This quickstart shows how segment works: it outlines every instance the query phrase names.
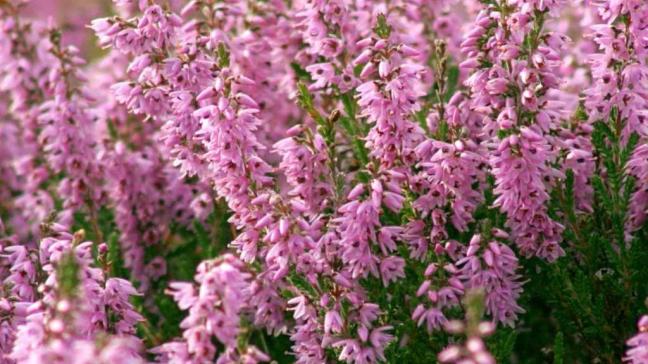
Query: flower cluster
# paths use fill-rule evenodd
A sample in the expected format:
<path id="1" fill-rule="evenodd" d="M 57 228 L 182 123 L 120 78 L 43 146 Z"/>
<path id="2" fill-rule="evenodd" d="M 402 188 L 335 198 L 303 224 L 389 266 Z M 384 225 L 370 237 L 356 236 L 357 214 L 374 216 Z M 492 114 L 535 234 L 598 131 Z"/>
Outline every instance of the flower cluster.
<path id="1" fill-rule="evenodd" d="M 135 335 L 135 325 L 144 319 L 128 300 L 138 293 L 129 281 L 119 278 L 106 278 L 102 269 L 92 265 L 92 242 L 83 242 L 84 234 L 82 230 L 74 234 L 68 233 L 66 227 L 55 223 L 48 227 L 48 236 L 40 242 L 37 255 L 31 254 L 21 246 L 8 246 L 5 250 L 11 253 L 9 259 L 17 262 L 20 269 L 13 273 L 26 276 L 21 280 L 16 280 L 2 310 L 13 316 L 17 326 L 8 339 L 15 341 L 7 358 L 19 363 L 40 362 L 62 363 L 75 362 L 81 363 L 98 357 L 100 363 L 107 363 L 113 360 L 131 360 L 135 362 L 144 360 L 139 356 L 141 342 Z M 35 265 L 40 266 L 47 278 L 36 287 Z M 99 248 L 99 254 L 105 253 L 105 245 Z M 94 342 L 100 339 L 104 342 L 100 346 Z M 34 287 L 38 293 L 38 297 L 34 296 Z"/>
<path id="2" fill-rule="evenodd" d="M 219 363 L 235 362 L 239 360 L 246 363 L 254 363 L 268 360 L 266 355 L 251 346 L 239 359 L 236 344 L 240 329 L 240 314 L 249 307 L 250 296 L 252 292 L 250 283 L 251 275 L 245 272 L 245 267 L 243 263 L 232 255 L 225 255 L 214 261 L 205 261 L 197 268 L 196 281 L 199 285 L 197 289 L 190 283 L 178 282 L 170 284 L 170 292 L 181 309 L 189 310 L 189 314 L 180 325 L 184 329 L 183 341 L 167 343 L 153 350 L 158 354 L 163 356 L 165 361 L 176 363 L 185 362 L 210 362 L 215 361 Z M 225 346 L 224 352 L 218 354 L 218 359 L 215 360 L 216 348 L 211 341 L 213 337 Z"/>

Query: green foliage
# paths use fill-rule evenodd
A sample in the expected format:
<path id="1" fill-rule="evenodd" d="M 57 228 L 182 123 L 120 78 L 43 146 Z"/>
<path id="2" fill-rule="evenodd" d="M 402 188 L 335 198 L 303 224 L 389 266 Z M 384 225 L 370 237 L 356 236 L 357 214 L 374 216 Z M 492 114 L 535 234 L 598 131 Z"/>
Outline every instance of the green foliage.
<path id="1" fill-rule="evenodd" d="M 275 362 L 279 364 L 288 363 L 294 363 L 294 358 L 290 353 L 291 342 L 289 336 L 285 335 L 281 335 L 273 336 L 266 333 L 267 332 L 256 330 L 251 336 L 249 343 L 259 348 L 269 355 L 273 360 Z"/>
<path id="2" fill-rule="evenodd" d="M 339 123 L 342 127 L 342 130 L 350 141 L 350 144 L 355 158 L 360 166 L 357 167 L 365 167 L 369 162 L 368 152 L 365 146 L 363 138 L 367 132 L 367 126 L 360 123 L 359 122 L 356 117 L 357 116 L 358 106 L 356 101 L 351 93 L 340 94 L 340 98 L 344 107 L 345 115 L 342 115 L 339 119 Z M 362 182 L 366 182 L 369 180 L 367 175 L 365 173 L 361 172 L 358 179 Z"/>
<path id="3" fill-rule="evenodd" d="M 381 281 L 376 279 L 367 279 L 362 282 L 367 291 L 371 301 L 379 305 L 383 311 L 390 313 L 385 323 L 394 326 L 393 334 L 406 345 L 401 346 L 400 342 L 395 342 L 387 347 L 386 356 L 389 363 L 436 363 L 436 355 L 447 345 L 448 337 L 444 332 L 440 331 L 430 334 L 426 330 L 425 325 L 419 326 L 411 319 L 411 315 L 419 301 L 413 294 L 418 288 L 423 278 L 422 272 L 427 268 L 422 262 L 409 258 L 407 248 L 401 247 L 398 254 L 406 260 L 405 270 L 406 278 L 385 287 Z M 461 314 L 457 312 L 455 317 L 459 318 Z"/>
<path id="4" fill-rule="evenodd" d="M 459 79 L 459 67 L 456 65 L 449 66 L 447 71 L 446 88 L 444 97 L 444 101 L 448 102 L 454 94 L 457 88 Z"/>
<path id="5" fill-rule="evenodd" d="M 119 243 L 119 234 L 113 231 L 110 235 L 107 242 L 108 247 L 107 258 L 108 265 L 110 268 L 110 272 L 112 277 L 118 277 L 127 279 L 129 275 L 128 270 L 124 266 L 123 257 L 120 244 Z"/>
<path id="6" fill-rule="evenodd" d="M 511 357 L 513 353 L 518 334 L 516 330 L 508 327 L 499 327 L 492 336 L 487 338 L 486 344 L 492 354 L 498 363 L 507 363 L 511 361 Z"/>
<path id="7" fill-rule="evenodd" d="M 625 172 L 625 167 L 638 141 L 637 135 L 633 135 L 624 142 L 619 127 L 610 127 L 616 119 L 614 110 L 609 123 L 596 122 L 592 137 L 597 164 L 592 183 L 594 191 L 593 213 L 581 214 L 576 211 L 574 199 L 574 173 L 568 170 L 564 183 L 552 196 L 551 209 L 565 226 L 564 234 L 566 255 L 555 263 L 545 263 L 535 259 L 523 260 L 526 277 L 532 277 L 525 287 L 523 307 L 528 311 L 522 318 L 514 354 L 526 363 L 618 363 L 623 355 L 625 340 L 633 334 L 636 320 L 646 309 L 640 304 L 647 293 L 645 261 L 648 257 L 648 245 L 644 244 L 646 237 L 645 229 L 636 233 L 634 239 L 626 241 L 624 227 L 629 201 L 635 182 Z"/>
<path id="8" fill-rule="evenodd" d="M 60 297 L 72 298 L 76 295 L 80 282 L 80 268 L 78 263 L 76 260 L 74 252 L 66 252 L 61 258 L 56 267 L 56 274 L 58 285 L 58 293 Z"/>
<path id="9" fill-rule="evenodd" d="M 564 336 L 562 332 L 558 332 L 558 333 L 555 338 L 553 347 L 554 357 L 553 363 L 556 364 L 563 364 L 564 362 L 564 353 L 565 349 L 564 344 Z"/>
<path id="10" fill-rule="evenodd" d="M 293 62 L 290 65 L 297 79 L 301 80 L 308 83 L 312 82 L 312 80 L 309 73 L 298 64 L 299 63 Z"/>
<path id="11" fill-rule="evenodd" d="M 165 242 L 163 251 L 159 246 L 151 248 L 155 251 L 149 254 L 161 255 L 167 261 L 167 275 L 160 280 L 152 282 L 149 297 L 140 297 L 137 303 L 140 308 L 140 312 L 145 315 L 147 322 L 140 326 L 140 331 L 148 341 L 149 346 L 154 346 L 173 338 L 181 335 L 179 324 L 186 314 L 180 310 L 175 302 L 166 292 L 170 281 L 193 281 L 196 269 L 202 260 L 213 258 L 222 253 L 232 239 L 231 229 L 227 221 L 229 214 L 222 200 L 215 203 L 214 210 L 207 219 L 205 224 L 196 220 L 191 224 L 191 228 L 177 224 L 172 225 L 168 241 Z M 157 310 L 144 309 L 145 301 L 150 298 Z"/>

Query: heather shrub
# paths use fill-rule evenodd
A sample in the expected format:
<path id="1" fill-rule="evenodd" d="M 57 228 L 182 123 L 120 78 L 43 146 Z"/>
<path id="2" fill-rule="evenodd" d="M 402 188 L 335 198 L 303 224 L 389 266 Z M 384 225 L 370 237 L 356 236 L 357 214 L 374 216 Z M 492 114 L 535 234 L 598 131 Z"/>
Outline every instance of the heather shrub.
<path id="1" fill-rule="evenodd" d="M 303 363 L 444 363 L 467 364 L 516 363 L 648 363 L 648 64 L 648 3 L 642 0 L 309 0 L 141 0 L 87 1 L 78 9 L 74 1 L 0 0 L 0 364 L 45 363 Z"/>

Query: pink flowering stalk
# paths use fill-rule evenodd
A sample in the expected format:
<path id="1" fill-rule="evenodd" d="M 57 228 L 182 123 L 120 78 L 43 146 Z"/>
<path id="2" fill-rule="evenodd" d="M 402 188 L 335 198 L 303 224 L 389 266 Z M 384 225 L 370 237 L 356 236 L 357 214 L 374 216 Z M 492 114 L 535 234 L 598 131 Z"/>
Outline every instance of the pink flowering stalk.
<path id="1" fill-rule="evenodd" d="M 374 163 L 373 178 L 367 186 L 358 183 L 347 195 L 348 201 L 338 209 L 340 216 L 335 219 L 341 239 L 342 259 L 347 266 L 353 278 L 372 276 L 381 277 L 384 285 L 404 277 L 404 261 L 401 257 L 390 255 L 397 249 L 394 240 L 399 234 L 400 227 L 381 226 L 380 219 L 383 208 L 396 212 L 401 211 L 405 199 L 402 186 L 406 181 L 406 174 L 415 161 L 414 146 L 422 140 L 423 132 L 418 124 L 408 120 L 408 115 L 418 109 L 416 88 L 421 86 L 418 81 L 424 69 L 416 64 L 407 63 L 407 57 L 414 51 L 404 45 L 396 46 L 391 45 L 386 34 L 378 35 L 360 41 L 368 48 L 352 62 L 363 67 L 359 77 L 369 79 L 357 87 L 359 109 L 371 127 L 366 138 L 366 148 L 373 151 L 370 156 Z M 385 17 L 380 15 L 377 26 L 388 32 Z M 373 246 L 377 246 L 384 257 L 373 253 Z"/>
<path id="2" fill-rule="evenodd" d="M 460 91 L 445 100 L 449 93 L 446 77 L 448 72 L 448 59 L 447 44 L 438 41 L 434 43 L 432 68 L 435 75 L 434 100 L 430 105 L 430 110 L 426 117 L 428 131 L 433 137 L 421 142 L 416 149 L 420 172 L 410 182 L 412 190 L 419 195 L 412 205 L 420 213 L 419 218 L 431 218 L 433 224 L 430 237 L 433 243 L 441 243 L 447 238 L 446 223 L 451 222 L 454 227 L 460 231 L 466 231 L 476 209 L 483 201 L 483 195 L 486 179 L 485 166 L 487 161 L 482 154 L 486 151 L 479 143 L 479 123 L 474 112 L 467 111 L 469 100 Z M 449 215 L 446 209 L 448 203 L 451 207 Z"/>
<path id="3" fill-rule="evenodd" d="M 358 328 L 352 337 L 344 338 L 339 336 L 329 339 L 330 345 L 334 348 L 338 348 L 339 352 L 338 359 L 342 362 L 357 364 L 362 363 L 369 363 L 385 361 L 384 351 L 386 346 L 395 339 L 389 332 L 394 328 L 389 326 L 375 327 L 374 322 L 380 313 L 377 305 L 366 303 L 350 312 L 348 319 L 352 322 L 354 321 L 358 322 Z M 335 329 L 332 325 L 341 323 L 334 323 L 329 320 L 336 320 L 335 316 L 331 317 L 327 314 L 328 318 L 325 318 L 325 330 L 331 324 L 330 330 Z"/>
<path id="4" fill-rule="evenodd" d="M 330 178 L 328 148 L 324 139 L 319 133 L 314 135 L 309 131 L 305 131 L 302 137 L 298 136 L 286 138 L 279 141 L 274 145 L 274 150 L 283 157 L 279 167 L 285 175 L 291 190 L 287 192 L 289 196 L 294 196 L 294 201 L 304 206 L 307 212 L 318 213 L 325 209 L 333 193 Z M 290 130 L 299 134 L 301 127 Z"/>
<path id="5" fill-rule="evenodd" d="M 128 151 L 123 143 L 118 142 L 112 151 L 107 151 L 102 162 L 108 175 L 106 188 L 108 196 L 114 206 L 116 224 L 121 232 L 120 243 L 124 258 L 124 266 L 130 270 L 132 275 L 140 284 L 139 288 L 142 292 L 147 290 L 151 280 L 155 280 L 166 274 L 166 262 L 159 256 L 145 260 L 145 249 L 159 244 L 168 233 L 168 223 L 173 219 L 185 223 L 191 216 L 189 209 L 191 201 L 191 190 L 178 179 L 177 171 L 166 166 L 156 150 L 151 148 L 138 152 Z"/>
<path id="6" fill-rule="evenodd" d="M 591 86 L 592 81 L 588 74 L 589 70 L 587 64 L 589 56 L 594 53 L 596 45 L 586 33 L 573 31 L 576 25 L 580 28 L 587 28 L 598 20 L 592 7 L 585 6 L 585 2 L 566 2 L 561 9 L 563 15 L 558 19 L 547 24 L 548 29 L 554 33 L 568 35 L 571 39 L 560 43 L 556 49 L 562 58 L 561 63 L 557 70 L 561 79 L 559 96 L 565 105 L 565 113 L 572 116 L 562 124 L 556 141 L 562 151 L 561 172 L 566 174 L 573 173 L 574 197 L 575 207 L 578 213 L 592 213 L 594 193 L 591 181 L 594 174 L 596 160 L 591 140 L 592 124 L 582 115 L 583 107 L 580 101 L 580 93 Z M 572 19 L 580 19 L 577 25 Z"/>
<path id="7" fill-rule="evenodd" d="M 646 116 L 645 111 L 648 101 L 646 54 L 647 45 L 646 40 L 647 25 L 645 20 L 648 13 L 648 6 L 641 2 L 631 2 L 620 4 L 604 1 L 595 3 L 599 16 L 606 23 L 593 25 L 592 39 L 597 44 L 599 51 L 591 56 L 591 67 L 595 82 L 587 92 L 586 107 L 591 121 L 601 121 L 607 124 L 621 140 L 625 144 L 633 133 L 640 135 L 642 145 L 646 136 Z M 645 147 L 641 145 L 634 152 L 627 166 L 628 174 L 637 179 L 637 189 L 633 195 L 626 223 L 626 236 L 630 237 L 644 222 L 646 203 L 645 192 L 641 185 L 645 162 L 641 160 Z"/>
<path id="8" fill-rule="evenodd" d="M 297 21 L 297 26 L 300 31 L 301 41 L 306 47 L 296 54 L 296 58 L 305 66 L 305 70 L 309 73 L 313 82 L 308 88 L 312 91 L 317 91 L 323 98 L 333 96 L 329 89 L 336 86 L 341 93 L 347 92 L 358 84 L 358 80 L 349 61 L 349 57 L 356 55 L 361 49 L 354 44 L 362 36 L 360 27 L 352 27 L 350 23 L 354 10 L 348 4 L 342 1 L 333 1 L 328 3 L 324 2 L 305 2 L 302 9 L 295 14 Z"/>
<path id="9" fill-rule="evenodd" d="M 164 130 L 176 132 L 177 128 L 170 129 L 169 123 L 162 126 L 163 139 L 183 174 L 197 176 L 206 184 L 213 185 L 217 195 L 225 199 L 233 214 L 230 221 L 241 232 L 232 244 L 240 253 L 242 259 L 250 263 L 260 258 L 267 268 L 254 287 L 255 293 L 267 298 L 252 301 L 258 304 L 255 322 L 272 330 L 280 331 L 284 325 L 280 315 L 281 299 L 273 289 L 289 273 L 292 264 L 298 264 L 297 269 L 308 272 L 312 269 L 311 262 L 299 257 L 313 241 L 292 231 L 297 228 L 309 230 L 308 221 L 295 218 L 307 211 L 312 196 L 301 193 L 283 207 L 274 210 L 272 205 L 282 200 L 267 188 L 270 180 L 266 175 L 271 169 L 258 155 L 262 148 L 254 134 L 260 122 L 257 116 L 259 104 L 240 90 L 255 85 L 254 80 L 234 73 L 236 58 L 230 59 L 225 34 L 213 34 L 211 38 L 199 28 L 187 26 L 177 37 L 196 46 L 181 48 L 188 58 L 195 60 L 195 64 L 183 65 L 175 54 L 163 65 L 135 59 L 130 65 L 150 72 L 163 68 L 159 97 L 169 97 L 171 107 L 167 109 L 143 109 L 129 101 L 127 106 L 137 113 L 148 113 L 155 119 L 167 114 L 171 122 L 189 126 L 183 136 L 168 134 Z M 119 47 L 118 38 L 127 22 L 113 23 L 114 33 L 104 21 L 95 23 L 95 29 L 106 36 L 106 42 L 114 42 Z M 140 98 L 138 86 L 132 87 L 128 81 L 114 88 L 118 95 L 123 94 L 132 101 Z M 180 19 L 171 14 L 166 14 L 173 22 L 165 39 L 175 39 L 174 30 L 180 23 Z M 146 15 L 161 11 L 153 6 L 144 9 L 145 17 L 138 23 L 145 24 Z M 322 199 L 322 186 L 326 193 L 331 188 L 320 184 L 318 188 L 304 193 L 318 193 Z M 317 174 L 322 162 L 321 156 L 319 161 L 314 161 L 312 173 Z M 206 72 L 209 66 L 219 71 L 197 77 L 196 72 Z M 195 145 L 188 150 L 180 151 L 187 145 L 183 140 Z M 321 177 L 314 175 L 313 184 Z M 295 179 L 288 182 L 295 184 L 300 183 Z M 290 216 L 291 208 L 297 216 Z M 285 143 L 276 146 L 283 149 Z M 134 50 L 125 48 L 128 53 Z"/>
<path id="10" fill-rule="evenodd" d="M 464 285 L 457 276 L 458 271 L 456 266 L 450 263 L 446 264 L 441 267 L 436 263 L 431 263 L 424 272 L 426 280 L 419 287 L 415 295 L 422 298 L 423 303 L 418 304 L 412 313 L 412 319 L 416 322 L 419 327 L 424 325 L 428 332 L 440 329 L 448 322 L 448 318 L 445 312 L 460 305 L 462 295 L 464 294 Z M 437 253 L 440 256 L 444 249 L 438 244 Z M 451 244 L 448 248 L 452 248 Z"/>
<path id="11" fill-rule="evenodd" d="M 557 49 L 565 40 L 560 34 L 543 33 L 542 25 L 546 17 L 557 10 L 558 2 L 514 2 L 506 15 L 499 13 L 493 4 L 479 14 L 475 23 L 475 27 L 462 43 L 462 48 L 468 58 L 461 65 L 462 69 L 475 70 L 465 84 L 471 88 L 473 100 L 472 108 L 484 114 L 483 127 L 484 137 L 492 152 L 489 161 L 495 180 L 495 192 L 497 196 L 494 205 L 507 215 L 507 225 L 512 231 L 511 237 L 525 256 L 536 255 L 551 261 L 564 254 L 559 245 L 563 226 L 547 215 L 547 204 L 551 187 L 561 175 L 552 165 L 557 155 L 551 131 L 557 129 L 564 115 L 564 104 L 557 98 L 559 82 L 554 71 L 559 64 Z"/>
<path id="12" fill-rule="evenodd" d="M 456 262 L 459 278 L 467 289 L 477 290 L 481 289 L 485 292 L 484 297 L 486 313 L 492 317 L 494 321 L 513 326 L 519 314 L 524 312 L 523 308 L 518 305 L 518 300 L 522 292 L 522 285 L 518 271 L 518 261 L 513 251 L 506 245 L 497 240 L 510 238 L 504 231 L 496 229 L 490 233 L 494 236 L 491 242 L 485 243 L 481 235 L 476 235 L 471 239 L 464 257 Z"/>
<path id="13" fill-rule="evenodd" d="M 592 130 L 591 124 L 585 123 L 578 123 L 570 128 L 563 129 L 560 136 L 563 140 L 564 148 L 567 153 L 564 159 L 562 171 L 566 173 L 572 171 L 574 178 L 574 191 L 575 205 L 579 212 L 584 212 L 588 213 L 593 211 L 592 205 L 594 192 L 591 181 L 595 172 L 596 166 L 592 143 L 589 138 Z"/>
<path id="14" fill-rule="evenodd" d="M 182 20 L 178 15 L 164 11 L 158 5 L 142 6 L 143 17 L 129 20 L 120 18 L 94 20 L 93 27 L 104 45 L 113 45 L 117 51 L 132 55 L 140 51 L 151 52 L 155 49 L 169 49 L 169 59 L 152 62 L 153 56 L 146 53 L 133 58 L 129 66 L 129 75 L 141 74 L 135 81 L 124 81 L 112 86 L 117 101 L 124 103 L 131 112 L 157 120 L 163 118 L 167 120 L 161 127 L 160 138 L 173 164 L 180 168 L 180 176 L 198 176 L 205 185 L 215 185 L 218 194 L 226 199 L 240 221 L 247 213 L 252 196 L 246 190 L 253 184 L 249 178 L 257 180 L 263 186 L 263 176 L 270 168 L 254 155 L 261 147 L 252 134 L 258 124 L 256 117 L 258 105 L 247 95 L 236 91 L 236 87 L 254 82 L 246 77 L 230 78 L 230 70 L 226 68 L 214 75 L 209 74 L 209 68 L 218 66 L 220 60 L 205 56 L 204 50 L 224 49 L 223 43 L 216 38 L 211 39 L 192 24 L 181 30 Z M 185 46 L 179 49 L 179 53 L 171 53 L 174 41 L 184 41 Z M 164 103 L 168 101 L 168 107 L 158 107 Z"/>
<path id="15" fill-rule="evenodd" d="M 646 23 L 645 16 L 648 11 L 646 4 L 636 1 L 619 4 L 608 1 L 598 1 L 592 4 L 603 22 L 592 26 L 591 38 L 598 48 L 598 52 L 591 55 L 590 60 L 593 79 L 592 87 L 586 90 L 585 105 L 591 121 L 607 121 L 625 141 L 633 133 L 645 134 L 645 109 L 647 104 L 646 85 L 645 81 L 646 73 L 645 59 L 646 55 Z"/>
<path id="16" fill-rule="evenodd" d="M 99 153 L 100 162 L 105 170 L 105 188 L 109 203 L 114 211 L 114 219 L 120 231 L 120 246 L 125 266 L 138 284 L 141 291 L 146 292 L 150 285 L 166 274 L 166 261 L 160 256 L 164 251 L 161 246 L 170 233 L 169 225 L 174 219 L 182 226 L 187 225 L 194 216 L 203 222 L 212 211 L 213 205 L 212 197 L 206 192 L 209 188 L 200 183 L 186 183 L 174 167 L 166 149 L 158 143 L 157 133 L 159 126 L 140 117 L 129 115 L 127 106 L 121 104 L 111 89 L 112 85 L 128 78 L 129 55 L 112 49 L 109 54 L 93 67 L 90 82 L 95 100 L 93 112 L 96 133 L 104 136 Z M 122 6 L 115 6 L 119 14 L 127 14 L 132 9 Z M 154 250 L 160 255 L 153 256 L 149 252 Z"/>
<path id="17" fill-rule="evenodd" d="M 0 7 L 0 27 L 1 31 L 0 60 L 3 66 L 0 71 L 0 92 L 4 94 L 1 110 L 3 140 L 7 142 L 2 153 L 3 189 L 5 196 L 3 204 L 9 206 L 10 214 L 8 220 L 16 233 L 25 240 L 30 235 L 38 236 L 39 225 L 53 208 L 54 202 L 50 192 L 42 187 L 50 174 L 39 155 L 41 148 L 38 141 L 40 105 L 46 97 L 43 93 L 48 81 L 43 77 L 52 70 L 52 54 L 48 52 L 50 44 L 44 24 L 23 19 L 19 15 L 23 5 L 21 1 L 3 3 Z"/>
<path id="18" fill-rule="evenodd" d="M 481 290 L 485 292 L 484 302 L 487 314 L 491 317 L 493 322 L 513 326 L 519 314 L 525 311 L 517 304 L 522 291 L 518 267 L 517 257 L 507 245 L 501 243 L 497 239 L 507 239 L 508 235 L 503 230 L 495 229 L 489 233 L 493 236 L 492 241 L 485 244 L 481 235 L 474 235 L 468 246 L 464 247 L 456 241 L 450 241 L 443 246 L 437 245 L 435 252 L 439 257 L 447 258 L 449 262 L 442 265 L 438 263 L 431 263 L 425 271 L 425 280 L 419 287 L 415 295 L 423 300 L 412 313 L 412 318 L 420 327 L 425 323 L 428 331 L 433 331 L 442 327 L 448 322 L 447 314 L 453 308 L 459 306 L 466 292 L 473 290 Z"/>
<path id="19" fill-rule="evenodd" d="M 414 147 L 421 139 L 423 132 L 418 124 L 411 122 L 408 118 L 409 114 L 419 110 L 418 98 L 422 96 L 419 80 L 426 70 L 415 63 L 409 63 L 407 57 L 418 53 L 405 45 L 393 45 L 386 39 L 379 39 L 366 38 L 361 41 L 363 47 L 368 48 L 354 60 L 354 65 L 364 65 L 360 75 L 364 78 L 373 77 L 357 87 L 358 97 L 358 104 L 362 111 L 362 116 L 367 116 L 367 122 L 373 125 L 367 136 L 367 148 L 372 151 L 371 156 L 376 158 L 381 167 L 387 168 L 398 165 L 411 165 L 414 158 Z"/>
<path id="20" fill-rule="evenodd" d="M 232 255 L 225 255 L 213 261 L 204 261 L 198 268 L 196 276 L 197 287 L 190 283 L 172 282 L 169 292 L 183 310 L 189 310 L 189 314 L 180 325 L 184 329 L 182 341 L 167 343 L 155 349 L 155 353 L 162 357 L 163 362 L 174 363 L 197 363 L 212 362 L 219 363 L 242 362 L 251 363 L 266 362 L 270 358 L 251 345 L 242 352 L 237 344 L 238 337 L 242 332 L 240 315 L 249 308 L 249 301 L 252 293 L 250 282 L 252 278 L 250 273 L 246 272 L 244 264 Z M 212 342 L 214 338 L 225 348 L 219 353 Z"/>
<path id="21" fill-rule="evenodd" d="M 58 30 L 51 30 L 49 34 L 51 43 L 48 50 L 53 56 L 54 65 L 48 75 L 47 94 L 51 99 L 46 100 L 40 107 L 39 121 L 42 126 L 39 140 L 47 157 L 50 168 L 57 173 L 65 173 L 65 177 L 61 180 L 58 189 L 59 194 L 66 198 L 64 207 L 72 209 L 87 205 L 92 213 L 96 213 L 96 204 L 100 203 L 101 193 L 97 180 L 101 174 L 95 159 L 94 138 L 90 116 L 87 111 L 88 99 L 82 88 L 78 88 L 75 83 L 86 80 L 79 68 L 85 61 L 79 57 L 78 50 L 74 46 L 62 47 Z"/>
<path id="22" fill-rule="evenodd" d="M 473 214 L 475 210 L 483 201 L 482 187 L 485 182 L 485 173 L 481 166 L 487 162 L 479 153 L 479 148 L 470 138 L 465 142 L 458 137 L 455 142 L 451 143 L 430 139 L 420 144 L 415 151 L 422 161 L 418 164 L 421 168 L 421 173 L 416 176 L 413 183 L 413 190 L 420 194 L 413 204 L 413 208 L 420 212 L 419 219 L 429 218 L 432 222 L 430 237 L 433 244 L 443 244 L 448 237 L 445 226 L 449 221 L 457 230 L 466 231 L 469 223 L 473 221 Z M 412 250 L 412 256 L 421 257 L 425 252 L 425 247 L 418 246 Z M 449 215 L 445 209 L 449 203 L 451 207 Z"/>
<path id="23" fill-rule="evenodd" d="M 293 98 L 296 87 L 291 63 L 294 62 L 300 47 L 299 37 L 300 33 L 294 31 L 295 24 L 292 20 L 296 11 L 287 8 L 284 4 L 277 2 L 257 3 L 255 12 L 249 11 L 251 7 L 244 2 L 234 2 L 229 7 L 217 6 L 216 17 L 229 17 L 228 25 L 220 29 L 216 28 L 212 30 L 212 38 L 220 37 L 228 49 L 232 67 L 237 74 L 244 75 L 255 83 L 241 86 L 240 90 L 255 100 L 258 105 L 258 118 L 264 121 L 258 125 L 259 131 L 256 135 L 260 143 L 268 147 L 285 136 L 285 130 L 293 125 L 293 120 L 303 117 Z M 268 150 L 261 155 L 268 160 L 277 160 Z M 252 30 L 244 26 L 246 22 L 254 25 Z M 217 31 L 225 34 L 216 35 Z"/>
<path id="24" fill-rule="evenodd" d="M 25 246 L 19 245 L 15 238 L 3 238 L 0 254 L 2 265 L 2 272 L 0 276 L 3 278 L 0 303 L 0 312 L 3 318 L 0 322 L 0 355 L 2 355 L 2 363 L 9 362 L 6 358 L 12 352 L 18 326 L 24 323 L 27 315 L 27 307 L 36 300 L 36 292 L 37 260 L 33 253 Z"/>

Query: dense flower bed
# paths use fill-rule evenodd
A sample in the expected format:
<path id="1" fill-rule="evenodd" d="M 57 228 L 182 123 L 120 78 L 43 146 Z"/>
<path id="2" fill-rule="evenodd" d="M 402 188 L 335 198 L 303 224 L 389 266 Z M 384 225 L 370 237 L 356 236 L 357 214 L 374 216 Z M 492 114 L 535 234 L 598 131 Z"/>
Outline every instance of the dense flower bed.
<path id="1" fill-rule="evenodd" d="M 648 363 L 648 309 L 644 303 L 648 290 L 648 6 L 644 0 L 225 0 L 135 0 L 96 1 L 104 16 L 87 23 L 75 12 L 56 21 L 36 16 L 40 1 L 0 0 L 0 363 L 372 363 Z M 66 22 L 76 24 L 66 37 Z"/>

